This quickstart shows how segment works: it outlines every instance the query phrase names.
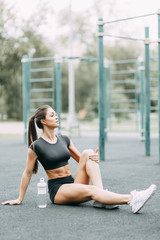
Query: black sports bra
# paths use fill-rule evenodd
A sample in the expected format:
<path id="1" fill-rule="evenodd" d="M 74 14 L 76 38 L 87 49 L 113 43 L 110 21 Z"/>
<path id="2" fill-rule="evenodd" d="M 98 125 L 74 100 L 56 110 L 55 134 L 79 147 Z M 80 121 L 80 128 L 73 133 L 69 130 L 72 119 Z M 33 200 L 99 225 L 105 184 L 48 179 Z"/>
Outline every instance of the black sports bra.
<path id="1" fill-rule="evenodd" d="M 68 148 L 70 144 L 70 140 L 67 136 L 59 134 L 55 136 L 57 137 L 57 142 L 54 144 L 52 144 L 46 141 L 41 137 L 35 141 L 30 145 L 30 148 L 37 154 L 39 162 L 41 163 L 45 170 L 50 170 L 58 168 L 64 166 L 68 164 L 68 161 L 71 155 L 70 154 L 70 150 L 69 152 Z"/>

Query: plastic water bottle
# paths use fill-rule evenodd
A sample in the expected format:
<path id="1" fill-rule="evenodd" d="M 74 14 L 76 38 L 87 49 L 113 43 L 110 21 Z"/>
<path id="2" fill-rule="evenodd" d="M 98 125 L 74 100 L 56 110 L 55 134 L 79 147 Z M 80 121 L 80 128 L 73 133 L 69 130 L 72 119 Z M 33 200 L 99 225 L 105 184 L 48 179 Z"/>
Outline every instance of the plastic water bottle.
<path id="1" fill-rule="evenodd" d="M 37 185 L 37 204 L 39 208 L 46 208 L 47 204 L 47 199 L 46 195 L 47 191 L 47 185 L 44 180 L 44 178 L 40 178 L 40 181 Z"/>

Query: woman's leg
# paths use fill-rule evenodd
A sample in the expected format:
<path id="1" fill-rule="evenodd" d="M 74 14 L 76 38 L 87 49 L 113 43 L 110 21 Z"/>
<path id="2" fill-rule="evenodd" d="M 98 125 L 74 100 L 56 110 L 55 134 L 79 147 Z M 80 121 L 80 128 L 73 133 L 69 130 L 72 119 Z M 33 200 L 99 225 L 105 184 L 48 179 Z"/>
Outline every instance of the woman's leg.
<path id="1" fill-rule="evenodd" d="M 74 183 L 86 184 L 88 185 L 89 183 L 89 181 L 90 179 L 93 185 L 98 187 L 102 189 L 103 189 L 103 187 L 101 175 L 100 171 L 99 164 L 89 159 L 89 155 L 94 153 L 94 151 L 90 149 L 91 150 L 86 150 L 82 152 L 79 163 L 75 177 L 75 179 Z"/>
<path id="2" fill-rule="evenodd" d="M 107 191 L 95 186 L 82 184 L 72 183 L 74 184 L 63 184 L 59 189 L 55 197 L 54 202 L 57 204 L 61 204 L 80 203 L 85 202 L 90 200 L 94 200 L 103 204 L 127 204 L 132 198 L 133 197 L 129 194 L 119 194 Z"/>

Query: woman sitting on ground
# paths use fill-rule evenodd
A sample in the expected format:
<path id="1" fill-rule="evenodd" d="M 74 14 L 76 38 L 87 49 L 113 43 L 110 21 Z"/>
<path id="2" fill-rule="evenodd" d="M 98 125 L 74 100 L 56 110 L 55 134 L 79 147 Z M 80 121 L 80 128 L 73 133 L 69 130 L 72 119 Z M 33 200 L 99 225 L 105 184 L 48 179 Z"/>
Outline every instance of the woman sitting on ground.
<path id="1" fill-rule="evenodd" d="M 36 110 L 35 115 L 30 118 L 28 129 L 28 157 L 25 171 L 22 176 L 19 196 L 18 199 L 4 202 L 3 205 L 9 204 L 12 205 L 21 204 L 23 200 L 32 175 L 33 173 L 37 173 L 38 169 L 38 159 L 44 168 L 48 177 L 48 186 L 51 202 L 57 204 L 61 204 L 82 203 L 87 201 L 94 200 L 94 206 L 98 206 L 114 208 L 122 204 L 130 204 L 133 213 L 137 213 L 144 205 L 154 192 L 156 188 L 156 185 L 151 185 L 148 189 L 141 191 L 132 190 L 131 194 L 117 194 L 103 189 L 103 186 L 98 161 L 99 163 L 98 148 L 95 152 L 92 150 L 86 150 L 80 153 L 67 136 L 59 134 L 55 135 L 55 130 L 59 125 L 58 117 L 55 111 L 49 105 L 45 105 L 40 107 Z M 69 158 L 71 157 L 76 160 L 78 165 L 74 180 L 71 174 L 68 163 Z M 37 135 L 35 121 L 39 128 L 43 130 L 42 136 L 38 139 Z M 90 180 L 91 180 L 92 185 L 88 185 Z"/>

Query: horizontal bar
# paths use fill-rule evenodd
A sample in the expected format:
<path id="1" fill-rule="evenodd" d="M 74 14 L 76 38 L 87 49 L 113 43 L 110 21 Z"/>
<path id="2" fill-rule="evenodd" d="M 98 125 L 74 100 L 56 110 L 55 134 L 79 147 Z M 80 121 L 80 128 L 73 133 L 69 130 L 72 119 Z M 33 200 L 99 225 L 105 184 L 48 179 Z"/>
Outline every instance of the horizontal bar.
<path id="1" fill-rule="evenodd" d="M 153 97 L 151 97 L 150 100 L 153 101 L 158 101 L 158 96 L 157 98 Z"/>
<path id="2" fill-rule="evenodd" d="M 156 68 L 151 68 L 150 71 L 154 72 L 158 72 L 158 69 Z"/>
<path id="3" fill-rule="evenodd" d="M 120 71 L 111 71 L 111 74 L 134 74 L 135 72 L 135 70 L 124 70 Z"/>
<path id="4" fill-rule="evenodd" d="M 118 100 L 112 100 L 111 103 L 133 103 L 138 102 L 134 99 L 126 99 L 128 100 L 124 99 L 120 99 Z"/>
<path id="5" fill-rule="evenodd" d="M 158 84 L 158 78 L 150 78 L 150 81 L 153 82 L 157 82 Z"/>
<path id="6" fill-rule="evenodd" d="M 135 113 L 136 111 L 136 109 L 112 109 L 111 112 L 114 113 Z"/>
<path id="7" fill-rule="evenodd" d="M 34 88 L 36 89 L 31 89 L 31 92 L 52 92 L 54 90 L 51 88 Z"/>
<path id="8" fill-rule="evenodd" d="M 73 60 L 77 59 L 81 61 L 85 61 L 94 62 L 98 62 L 98 58 L 86 57 L 78 57 L 74 56 L 76 57 L 63 57 L 64 60 Z"/>
<path id="9" fill-rule="evenodd" d="M 104 32 L 103 36 L 114 38 L 124 39 L 127 40 L 140 41 L 144 42 L 146 40 L 144 39 L 140 39 L 127 36 L 120 36 L 105 34 Z"/>
<path id="10" fill-rule="evenodd" d="M 158 106 L 154 107 L 152 107 L 151 105 L 150 110 L 154 110 L 158 111 Z"/>
<path id="11" fill-rule="evenodd" d="M 54 57 L 43 57 L 41 58 L 30 58 L 29 60 L 30 62 L 34 62 L 37 61 L 35 62 L 41 61 L 45 61 L 54 60 Z"/>
<path id="12" fill-rule="evenodd" d="M 146 17 L 151 16 L 157 14 L 155 13 L 150 13 L 152 14 L 148 14 L 137 16 L 127 18 L 119 19 L 116 20 L 103 22 L 105 24 L 115 23 L 118 22 L 123 21 L 130 20 L 138 18 Z"/>
<path id="13" fill-rule="evenodd" d="M 30 72 L 42 72 L 49 71 L 53 71 L 53 68 L 38 68 L 36 69 L 31 69 Z"/>
<path id="14" fill-rule="evenodd" d="M 118 119 L 113 118 L 115 119 L 111 118 L 112 120 L 112 122 L 119 122 L 119 123 L 127 121 L 125 122 L 135 122 L 136 120 L 137 119 L 124 118 L 116 118 Z"/>
<path id="15" fill-rule="evenodd" d="M 131 83 L 135 83 L 135 80 L 131 79 L 128 79 L 124 80 L 112 80 L 111 84 L 112 82 L 112 85 L 117 84 Z"/>
<path id="16" fill-rule="evenodd" d="M 39 79 L 31 79 L 30 81 L 31 83 L 40 82 L 50 82 L 54 80 L 51 78 L 41 78 Z"/>
<path id="17" fill-rule="evenodd" d="M 53 102 L 53 99 L 49 98 L 40 99 L 36 98 L 38 99 L 31 99 L 30 102 Z"/>
<path id="18" fill-rule="evenodd" d="M 122 64 L 131 63 L 135 63 L 138 61 L 135 59 L 127 59 L 129 60 L 125 60 L 113 61 L 109 62 L 109 64 L 112 64 L 110 65 L 115 64 Z"/>
<path id="19" fill-rule="evenodd" d="M 152 87 L 151 86 L 150 91 L 158 91 L 158 87 Z"/>
<path id="20" fill-rule="evenodd" d="M 112 90 L 113 95 L 115 93 L 135 93 L 135 89 L 133 90 L 129 89 L 131 90 Z"/>
<path id="21" fill-rule="evenodd" d="M 150 60 L 158 61 L 158 56 L 154 57 L 150 57 Z"/>

